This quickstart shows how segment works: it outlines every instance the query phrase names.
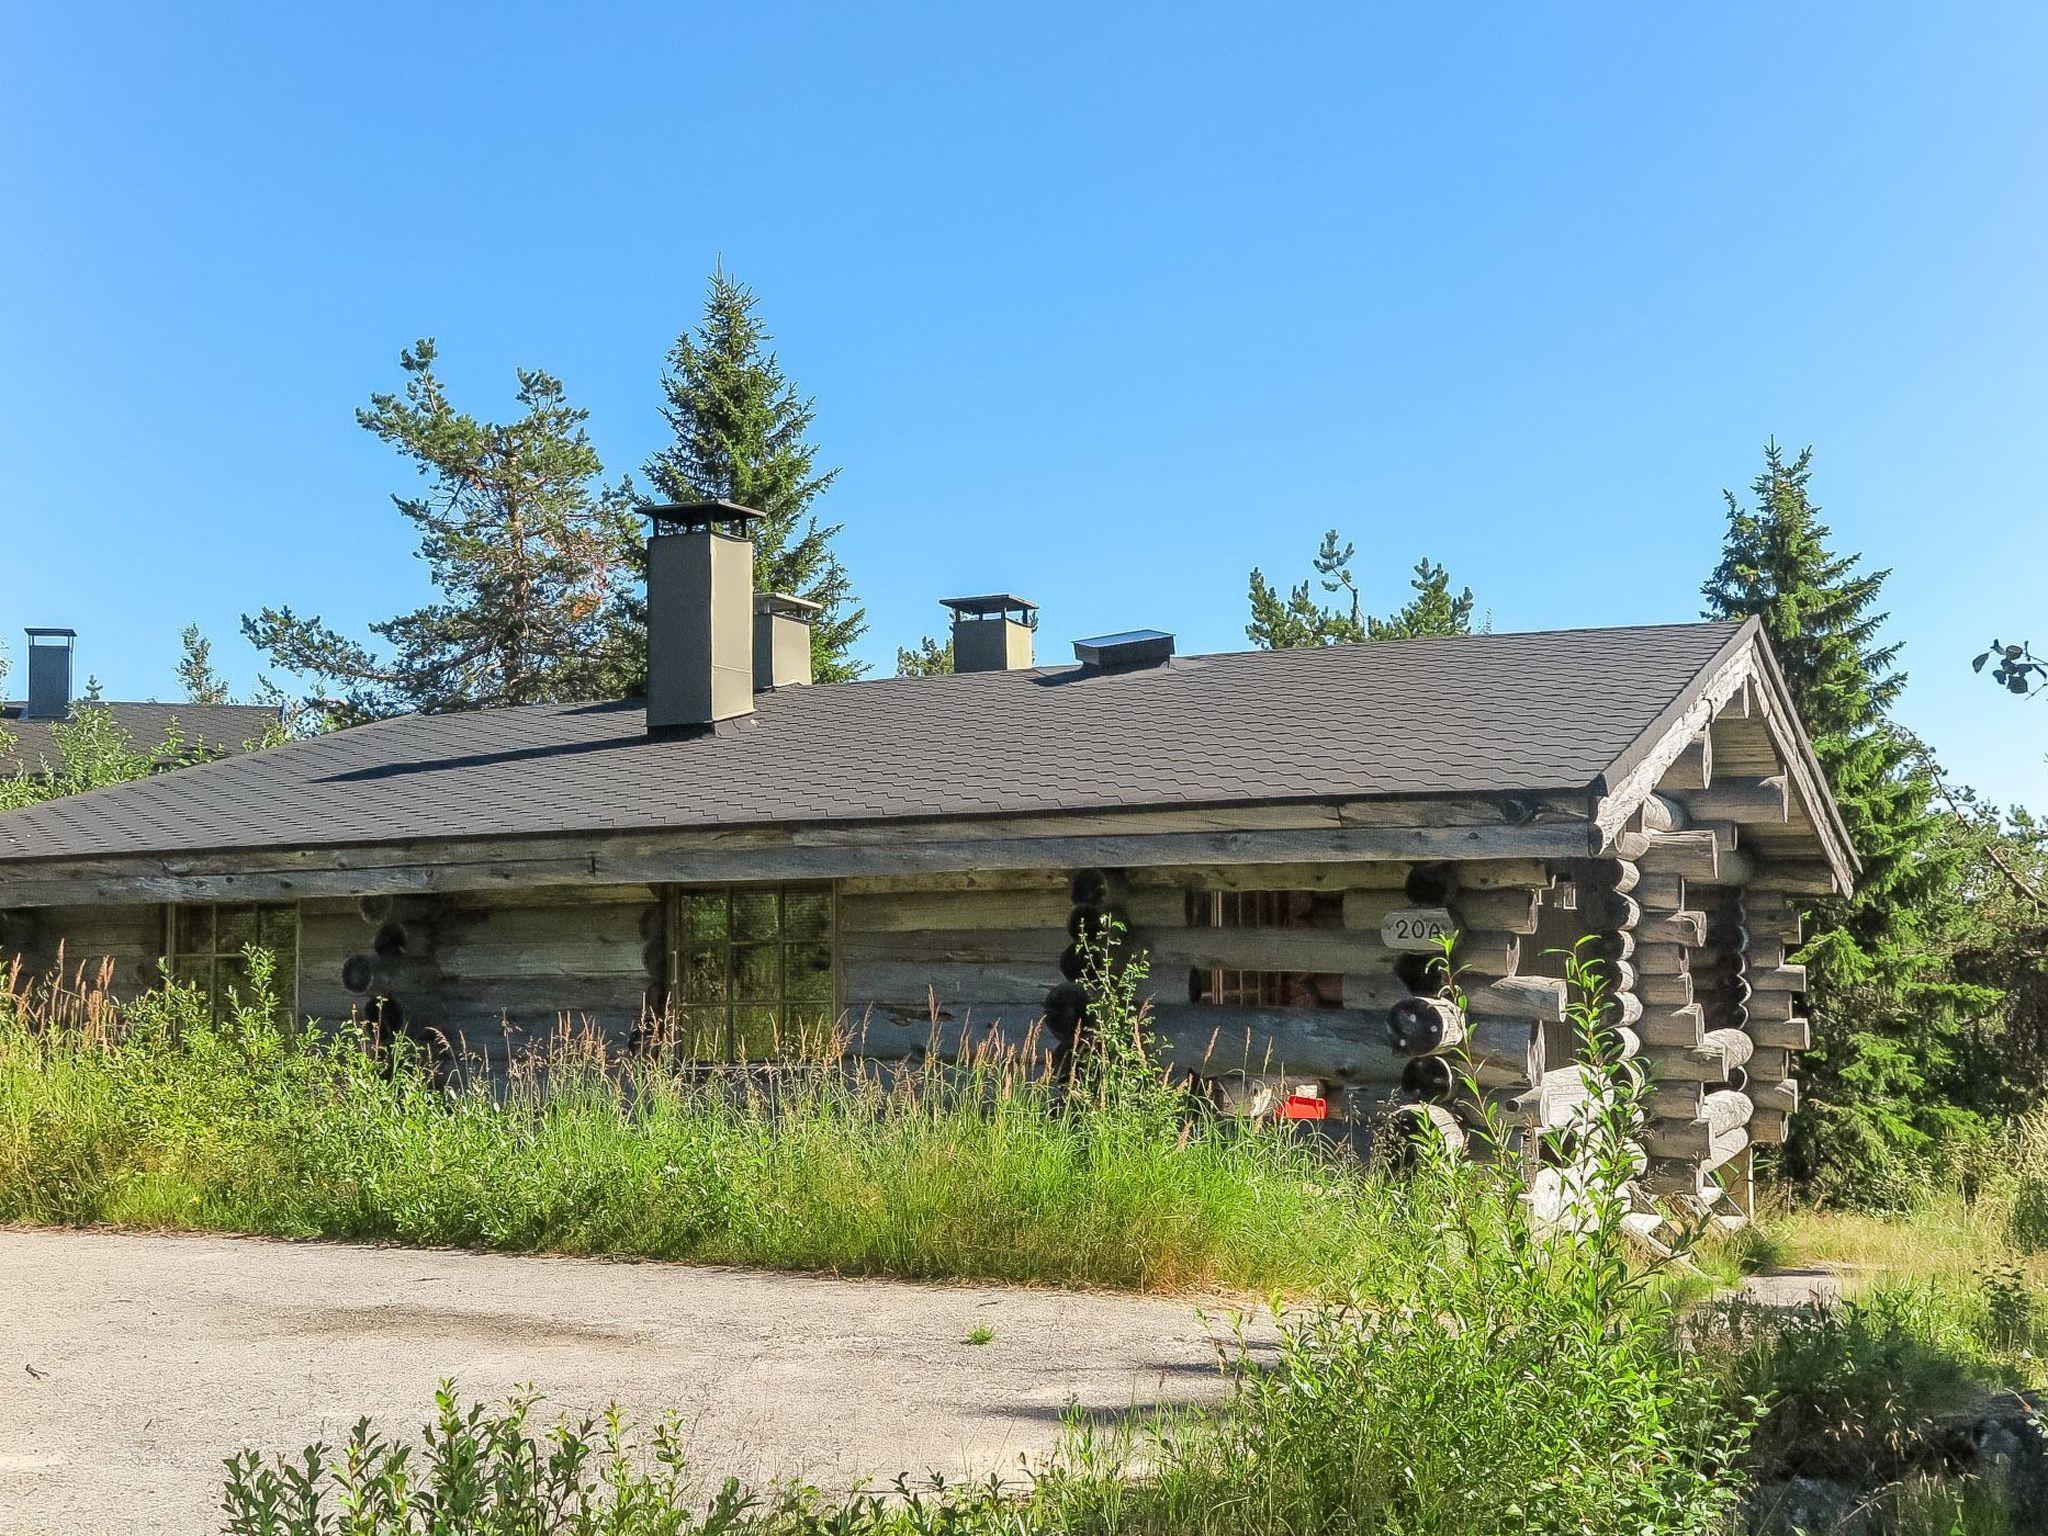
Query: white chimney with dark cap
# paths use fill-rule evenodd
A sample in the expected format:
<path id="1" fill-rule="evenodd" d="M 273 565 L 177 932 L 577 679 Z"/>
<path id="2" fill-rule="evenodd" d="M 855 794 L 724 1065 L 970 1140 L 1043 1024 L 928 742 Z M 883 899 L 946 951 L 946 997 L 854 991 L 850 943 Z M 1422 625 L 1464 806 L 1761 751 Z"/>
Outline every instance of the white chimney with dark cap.
<path id="1" fill-rule="evenodd" d="M 73 685 L 73 665 L 76 631 L 69 628 L 28 627 L 25 631 L 27 639 L 26 650 L 27 694 L 22 719 L 63 720 L 70 716 Z"/>
<path id="2" fill-rule="evenodd" d="M 1003 670 L 1024 670 L 1033 667 L 1033 637 L 1038 606 L 1012 594 L 989 594 L 977 596 L 942 599 L 940 604 L 953 612 L 952 641 L 955 673 Z"/>

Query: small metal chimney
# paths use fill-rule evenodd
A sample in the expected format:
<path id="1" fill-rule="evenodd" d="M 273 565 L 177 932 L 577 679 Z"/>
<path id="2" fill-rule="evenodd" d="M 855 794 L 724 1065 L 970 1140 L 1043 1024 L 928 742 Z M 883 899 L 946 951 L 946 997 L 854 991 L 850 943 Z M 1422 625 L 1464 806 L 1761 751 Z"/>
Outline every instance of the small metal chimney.
<path id="1" fill-rule="evenodd" d="M 23 719 L 63 720 L 69 717 L 73 684 L 73 657 L 76 634 L 74 629 L 29 627 L 25 631 L 27 638 L 27 695 Z"/>
<path id="2" fill-rule="evenodd" d="M 1086 670 L 1104 673 L 1125 672 L 1162 666 L 1175 654 L 1175 637 L 1169 633 L 1151 629 L 1138 629 L 1073 642 L 1076 658 Z"/>
<path id="3" fill-rule="evenodd" d="M 814 616 L 823 610 L 823 604 L 788 595 L 761 593 L 754 599 L 753 664 L 753 684 L 755 692 L 813 683 L 813 670 L 811 624 Z"/>
<path id="4" fill-rule="evenodd" d="M 644 506 L 651 523 L 647 554 L 647 728 L 650 734 L 680 734 L 709 729 L 719 722 L 752 712 L 754 685 L 752 524 L 761 520 L 761 512 L 726 501 Z"/>
<path id="5" fill-rule="evenodd" d="M 942 599 L 940 604 L 953 612 L 952 637 L 955 673 L 1030 669 L 1033 665 L 1033 635 L 1038 605 L 1011 594 L 988 595 Z"/>

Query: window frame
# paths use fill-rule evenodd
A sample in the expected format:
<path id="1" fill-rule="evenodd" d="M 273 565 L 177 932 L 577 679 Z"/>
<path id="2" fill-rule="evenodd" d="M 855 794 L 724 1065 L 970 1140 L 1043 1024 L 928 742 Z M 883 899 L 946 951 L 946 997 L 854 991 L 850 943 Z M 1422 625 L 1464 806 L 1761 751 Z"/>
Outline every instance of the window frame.
<path id="1" fill-rule="evenodd" d="M 664 1021 L 669 1037 L 687 1059 L 709 1065 L 773 1061 L 787 1057 L 786 1037 L 796 1014 L 819 1014 L 814 1027 L 836 1027 L 842 990 L 836 881 L 826 880 L 676 884 L 663 888 Z M 808 998 L 791 993 L 790 952 L 813 947 L 824 950 L 828 997 Z M 744 996 L 744 964 L 736 955 L 771 948 L 775 951 L 776 981 L 772 996 Z M 774 900 L 774 922 L 770 933 L 743 933 L 736 915 L 741 901 Z M 791 926 L 788 902 L 792 896 L 823 898 L 822 920 L 814 933 L 797 933 Z M 693 934 L 687 906 L 712 899 L 724 904 L 718 936 Z M 689 964 L 690 956 L 717 959 L 717 997 L 691 996 L 693 977 L 704 975 Z M 764 1022 L 770 1033 L 770 1050 L 760 1050 L 753 1033 Z M 704 1050 L 705 1031 L 718 1030 L 717 1050 Z M 742 1010 L 772 1012 L 770 1019 L 742 1019 Z M 693 1016 L 716 1011 L 724 1016 L 714 1021 Z"/>
<path id="2" fill-rule="evenodd" d="M 264 914 L 285 912 L 291 915 L 291 944 L 288 956 L 272 948 L 279 961 L 290 966 L 289 987 L 282 989 L 278 1001 L 278 1023 L 288 1026 L 298 1021 L 303 942 L 303 905 L 296 901 L 274 902 L 177 902 L 164 905 L 164 939 L 162 969 L 166 979 L 189 983 L 191 978 L 181 973 L 181 962 L 206 961 L 208 975 L 202 990 L 208 1001 L 210 1018 L 217 1024 L 222 1019 L 225 997 L 218 980 L 221 961 L 241 959 L 242 948 L 224 952 L 219 946 L 220 915 L 223 910 L 246 910 L 256 915 L 260 931 Z M 208 948 L 201 950 L 180 946 L 180 914 L 205 910 L 209 921 Z"/>
<path id="3" fill-rule="evenodd" d="M 1345 1008 L 1343 977 L 1336 973 L 1282 970 L 1239 970 L 1222 967 L 1196 966 L 1189 969 L 1188 999 L 1192 1006 L 1311 1013 Z M 1292 921 L 1287 910 L 1297 902 L 1311 912 L 1331 893 L 1291 889 L 1245 890 L 1205 887 L 1188 889 L 1184 906 L 1186 926 L 1195 929 L 1227 929 L 1330 931 L 1341 927 L 1341 910 L 1337 924 Z M 1305 992 L 1320 998 L 1316 1002 L 1288 1001 L 1288 996 Z"/>

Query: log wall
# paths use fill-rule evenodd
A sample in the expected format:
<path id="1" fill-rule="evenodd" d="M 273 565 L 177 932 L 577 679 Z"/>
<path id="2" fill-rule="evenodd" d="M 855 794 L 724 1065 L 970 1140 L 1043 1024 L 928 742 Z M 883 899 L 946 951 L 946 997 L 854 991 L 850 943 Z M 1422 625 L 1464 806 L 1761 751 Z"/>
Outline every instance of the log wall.
<path id="1" fill-rule="evenodd" d="M 43 977 L 60 968 L 66 981 L 95 982 L 105 962 L 111 991 L 123 998 L 148 990 L 162 980 L 161 961 L 167 944 L 166 907 L 153 903 L 123 906 L 64 906 L 0 912 L 0 970 L 19 962 L 24 975 Z"/>

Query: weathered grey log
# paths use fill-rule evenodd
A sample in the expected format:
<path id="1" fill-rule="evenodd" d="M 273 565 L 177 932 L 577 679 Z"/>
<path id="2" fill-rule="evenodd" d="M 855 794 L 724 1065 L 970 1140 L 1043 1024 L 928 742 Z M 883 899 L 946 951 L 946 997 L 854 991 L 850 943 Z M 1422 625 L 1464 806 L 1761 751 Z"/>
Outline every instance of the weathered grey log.
<path id="1" fill-rule="evenodd" d="M 1709 1083 L 1719 1083 L 1727 1080 L 1731 1072 L 1752 1062 L 1757 1048 L 1747 1035 L 1735 1028 L 1707 1031 L 1698 1046 L 1690 1048 L 1657 1049 L 1650 1054 L 1650 1065 L 1655 1076 Z"/>
<path id="2" fill-rule="evenodd" d="M 1646 1126 L 1641 1140 L 1645 1150 L 1654 1159 L 1682 1159 L 1698 1161 L 1710 1154 L 1715 1133 L 1710 1124 L 1703 1117 L 1685 1121 L 1653 1120 Z"/>
<path id="3" fill-rule="evenodd" d="M 1354 1009 L 1260 1009 L 1155 1001 L 1152 1016 L 1154 1028 L 1178 1064 L 1211 1076 L 1220 1071 L 1291 1072 L 1349 1082 L 1398 1082 L 1406 1059 L 1388 1048 L 1383 1014 Z"/>
<path id="4" fill-rule="evenodd" d="M 1786 1022 L 1796 1017 L 1800 995 L 1788 992 L 1745 992 L 1742 1005 L 1752 1025 L 1767 1022 Z"/>
<path id="5" fill-rule="evenodd" d="M 1639 980 L 1637 992 L 1646 1005 L 1665 1007 L 1683 1007 L 1695 1002 L 1695 986 L 1691 975 L 1648 975 Z"/>
<path id="6" fill-rule="evenodd" d="M 1836 885 L 1834 873 L 1826 863 L 1802 861 L 1767 861 L 1757 866 L 1746 885 L 1755 891 L 1822 897 L 1834 894 Z"/>
<path id="7" fill-rule="evenodd" d="M 1454 1050 L 1464 1042 L 1466 1035 L 1464 1014 L 1453 1002 L 1441 997 L 1410 996 L 1389 1008 L 1386 1023 L 1388 1042 L 1395 1051 L 1409 1055 L 1432 1054 Z"/>
<path id="8" fill-rule="evenodd" d="M 1800 1100 L 1799 1085 L 1797 1079 L 1788 1079 L 1781 1082 L 1755 1085 L 1749 1093 L 1758 1111 L 1769 1111 L 1788 1114 L 1797 1110 Z"/>
<path id="9" fill-rule="evenodd" d="M 1675 793 L 1701 790 L 1711 784 L 1713 776 L 1713 749 L 1710 735 L 1703 730 L 1683 750 L 1664 772 L 1658 787 Z"/>
<path id="10" fill-rule="evenodd" d="M 1683 831 L 1690 827 L 1690 818 L 1685 806 L 1679 799 L 1654 793 L 1646 797 L 1638 809 L 1636 818 L 1638 829 L 1647 832 Z"/>
<path id="11" fill-rule="evenodd" d="M 1329 929 L 1303 928 L 1177 928 L 1148 926 L 1132 929 L 1131 942 L 1150 953 L 1155 969 L 1178 968 L 1285 971 L 1346 974 L 1392 965 L 1392 953 L 1379 944 L 1376 935 Z"/>
<path id="12" fill-rule="evenodd" d="M 1715 872 L 1710 876 L 1694 876 L 1695 885 L 1737 887 L 1746 886 L 1754 876 L 1757 867 L 1755 859 L 1747 850 L 1732 848 L 1721 850 L 1717 847 L 1717 863 Z"/>
<path id="13" fill-rule="evenodd" d="M 1786 950 L 1782 941 L 1773 938 L 1750 936 L 1746 932 L 1742 952 L 1746 969 L 1753 971 L 1766 971 L 1774 969 L 1786 963 Z"/>
<path id="14" fill-rule="evenodd" d="M 1651 1117 L 1685 1122 L 1699 1117 L 1707 1090 L 1700 1082 L 1664 1079 L 1652 1082 L 1644 1097 L 1644 1108 Z"/>
<path id="15" fill-rule="evenodd" d="M 1639 940 L 1644 943 L 1674 944 L 1684 948 L 1699 948 L 1706 943 L 1706 917 L 1697 910 L 1661 910 L 1647 915 L 1638 929 Z"/>
<path id="16" fill-rule="evenodd" d="M 1529 859 L 1500 859 L 1461 864 L 1456 871 L 1457 888 L 1462 891 L 1505 889 L 1521 887 L 1546 888 L 1552 884 L 1553 872 L 1545 861 Z"/>
<path id="17" fill-rule="evenodd" d="M 1752 1019 L 1748 1027 L 1748 1034 L 1761 1046 L 1801 1051 L 1812 1048 L 1810 1021 L 1802 1016 L 1782 1020 Z"/>
<path id="18" fill-rule="evenodd" d="M 1690 971 L 1689 947 L 1677 944 L 1644 942 L 1638 948 L 1635 959 L 1637 970 L 1643 977 L 1684 975 Z"/>
<path id="19" fill-rule="evenodd" d="M 1539 890 L 1533 887 L 1487 890 L 1459 890 L 1450 897 L 1450 908 L 1461 927 L 1502 931 L 1523 936 L 1536 932 L 1539 910 Z"/>
<path id="20" fill-rule="evenodd" d="M 1599 975 L 1611 990 L 1617 992 L 1629 992 L 1635 988 L 1640 978 L 1638 969 L 1631 960 L 1612 960 L 1601 958 L 1598 962 L 1600 968 Z"/>
<path id="21" fill-rule="evenodd" d="M 1061 890 L 904 892 L 840 897 L 837 916 L 842 931 L 875 933 L 927 930 L 955 931 L 1041 929 L 1063 924 L 1071 904 Z M 1176 908 L 1172 921 L 1184 922 L 1184 914 Z"/>
<path id="22" fill-rule="evenodd" d="M 1755 1107 L 1747 1094 L 1733 1090 L 1720 1090 L 1704 1094 L 1700 1116 L 1716 1135 L 1749 1122 Z"/>
<path id="23" fill-rule="evenodd" d="M 1628 991 L 1616 991 L 1608 994 L 1603 1001 L 1605 1021 L 1609 1024 L 1634 1027 L 1644 1014 L 1644 1006 L 1638 995 Z"/>
<path id="24" fill-rule="evenodd" d="M 1496 1102 L 1507 1123 L 1524 1129 L 1557 1130 L 1586 1115 L 1594 1104 L 1593 1077 L 1584 1065 L 1572 1064 L 1543 1073 L 1537 1081 L 1516 1092 L 1499 1096 Z"/>
<path id="25" fill-rule="evenodd" d="M 1788 1126 L 1788 1117 L 1783 1111 L 1759 1109 L 1753 1117 L 1747 1128 L 1751 1141 L 1759 1145 L 1770 1145 L 1782 1143 L 1786 1137 Z"/>
<path id="26" fill-rule="evenodd" d="M 1476 930 L 1459 933 L 1453 963 L 1473 978 L 1506 976 L 1514 973 L 1519 967 L 1521 956 L 1521 939 L 1517 934 L 1495 931 Z"/>
<path id="27" fill-rule="evenodd" d="M 1642 847 L 1632 853 L 1627 851 L 1627 834 L 1623 840 L 1624 855 L 1633 857 L 1645 874 L 1674 874 L 1689 880 L 1713 880 L 1719 867 L 1719 851 L 1713 832 L 1701 831 L 1648 832 L 1634 835 L 1641 839 Z"/>
<path id="28" fill-rule="evenodd" d="M 1467 1011 L 1473 1017 L 1561 1022 L 1565 1016 L 1568 988 L 1562 979 L 1528 976 L 1514 976 L 1501 978 L 1467 990 Z"/>
<path id="29" fill-rule="evenodd" d="M 1696 820 L 1722 819 L 1738 823 L 1763 824 L 1785 823 L 1789 818 L 1790 803 L 1788 780 L 1782 775 L 1760 778 L 1726 778 L 1700 789 L 1687 792 L 1683 797 L 1690 812 Z"/>
<path id="30" fill-rule="evenodd" d="M 1643 871 L 1632 894 L 1645 912 L 1667 912 L 1683 909 L 1686 905 L 1683 876 Z"/>
<path id="31" fill-rule="evenodd" d="M 1745 975 L 1753 992 L 1779 992 L 1802 993 L 1808 990 L 1807 967 L 1803 964 L 1784 964 L 1771 968 L 1750 967 Z"/>
<path id="32" fill-rule="evenodd" d="M 1646 1046 L 1654 1049 L 1669 1048 L 1692 1049 L 1700 1046 L 1706 1033 L 1701 1009 L 1696 1005 L 1671 1008 L 1659 1008 L 1646 1013 L 1637 1028 Z"/>
<path id="33" fill-rule="evenodd" d="M 1179 867 L 1129 868 L 1122 875 L 1131 890 L 1163 890 L 1264 891 L 1297 890 L 1343 892 L 1356 889 L 1398 893 L 1407 879 L 1408 864 L 1398 861 L 1345 863 L 1299 863 L 1193 864 Z"/>
<path id="34" fill-rule="evenodd" d="M 1785 1048 L 1756 1046 L 1744 1068 L 1753 1083 L 1780 1083 L 1791 1077 L 1796 1054 Z"/>

